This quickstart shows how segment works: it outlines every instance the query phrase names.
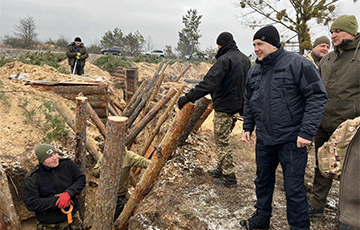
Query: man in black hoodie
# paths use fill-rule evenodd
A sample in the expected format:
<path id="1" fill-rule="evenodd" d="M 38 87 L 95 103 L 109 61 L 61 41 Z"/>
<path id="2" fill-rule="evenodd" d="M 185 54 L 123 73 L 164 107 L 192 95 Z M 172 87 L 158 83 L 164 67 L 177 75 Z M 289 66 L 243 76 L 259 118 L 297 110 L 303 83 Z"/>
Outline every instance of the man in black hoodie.
<path id="1" fill-rule="evenodd" d="M 79 215 L 76 197 L 84 188 L 86 184 L 85 176 L 74 162 L 69 159 L 59 159 L 58 151 L 52 146 L 48 144 L 42 144 L 36 148 L 35 153 L 39 162 L 39 163 L 25 178 L 23 190 L 24 202 L 28 210 L 35 212 L 38 221 L 36 229 L 42 230 L 49 229 L 66 229 L 79 230 L 83 229 Z M 73 221 L 70 224 L 67 215 L 62 212 L 71 212 Z"/>
<path id="2" fill-rule="evenodd" d="M 215 177 L 213 181 L 218 184 L 227 186 L 236 185 L 235 169 L 232 157 L 232 151 L 230 145 L 230 135 L 235 125 L 237 112 L 242 116 L 243 112 L 243 95 L 245 88 L 246 75 L 251 66 L 249 59 L 238 49 L 231 33 L 227 32 L 223 32 L 218 37 L 216 42 L 218 46 L 218 52 L 216 55 L 217 62 L 212 66 L 201 82 L 178 100 L 178 105 L 180 110 L 187 102 L 194 102 L 207 94 L 211 94 L 213 105 L 215 111 L 213 120 L 214 126 L 214 133 L 218 157 L 218 165 L 216 169 L 208 170 L 209 174 Z"/>

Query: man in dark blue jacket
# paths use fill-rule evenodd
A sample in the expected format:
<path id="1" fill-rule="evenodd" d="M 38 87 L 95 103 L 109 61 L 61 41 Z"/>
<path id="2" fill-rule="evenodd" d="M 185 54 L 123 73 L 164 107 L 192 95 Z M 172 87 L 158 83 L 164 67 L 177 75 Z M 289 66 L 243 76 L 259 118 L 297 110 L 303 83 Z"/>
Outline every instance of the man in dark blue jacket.
<path id="1" fill-rule="evenodd" d="M 256 127 L 256 151 L 257 177 L 255 181 L 257 200 L 255 207 L 257 209 L 253 216 L 247 221 L 241 221 L 242 226 L 246 224 L 249 229 L 269 229 L 272 206 L 272 198 L 274 189 L 276 169 L 280 163 L 282 167 L 287 204 L 287 216 L 290 229 L 310 229 L 306 191 L 304 185 L 304 175 L 308 157 L 306 147 L 310 145 L 320 123 L 327 99 L 325 87 L 314 64 L 302 56 L 285 51 L 280 42 L 279 34 L 276 28 L 272 26 L 265 26 L 255 33 L 253 40 L 254 50 L 257 56 L 256 63 L 248 74 L 244 99 L 244 122 L 243 126 L 244 132 L 243 136 L 247 143 L 254 144 L 251 134 Z"/>
<path id="2" fill-rule="evenodd" d="M 23 190 L 24 202 L 28 210 L 35 212 L 38 221 L 37 228 L 39 230 L 50 229 L 64 229 L 79 230 L 83 229 L 81 221 L 79 217 L 78 208 L 76 197 L 84 188 L 86 184 L 85 176 L 74 162 L 69 159 L 59 159 L 58 151 L 52 146 L 48 144 L 42 144 L 36 148 L 35 153 L 39 162 L 39 163 L 25 178 Z M 67 215 L 62 212 L 61 208 L 66 212 L 70 212 L 71 206 L 73 207 L 72 212 L 73 223 L 69 223 Z"/>
<path id="3" fill-rule="evenodd" d="M 235 167 L 233 163 L 232 152 L 230 145 L 230 135 L 235 125 L 237 113 L 243 115 L 243 95 L 245 88 L 246 75 L 251 66 L 248 58 L 238 49 L 231 33 L 227 32 L 223 32 L 218 37 L 216 42 L 218 46 L 218 52 L 216 55 L 217 62 L 212 66 L 201 82 L 178 100 L 178 105 L 180 109 L 188 102 L 194 102 L 207 94 L 211 94 L 213 105 L 215 111 L 213 120 L 214 126 L 214 133 L 218 156 L 218 165 L 216 169 L 210 170 L 207 173 L 215 177 L 213 181 L 218 184 L 227 186 L 236 185 Z"/>

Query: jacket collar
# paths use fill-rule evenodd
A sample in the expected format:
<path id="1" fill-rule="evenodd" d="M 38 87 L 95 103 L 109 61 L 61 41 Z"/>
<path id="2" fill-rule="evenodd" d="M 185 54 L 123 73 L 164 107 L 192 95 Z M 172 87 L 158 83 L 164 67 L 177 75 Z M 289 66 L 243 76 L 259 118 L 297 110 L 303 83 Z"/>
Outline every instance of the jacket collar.
<path id="1" fill-rule="evenodd" d="M 335 47 L 335 53 L 338 55 L 349 50 L 355 50 L 353 57 L 351 60 L 354 61 L 358 51 L 359 51 L 360 43 L 360 33 L 357 33 L 356 37 L 354 39 L 350 40 L 343 40 L 343 41 L 339 46 Z"/>
<path id="2" fill-rule="evenodd" d="M 275 65 L 280 56 L 285 52 L 284 48 L 281 44 L 278 50 L 274 52 L 269 54 L 268 56 L 263 59 L 263 61 L 258 61 L 260 60 L 256 59 L 256 63 L 261 65 L 264 66 L 271 66 Z"/>

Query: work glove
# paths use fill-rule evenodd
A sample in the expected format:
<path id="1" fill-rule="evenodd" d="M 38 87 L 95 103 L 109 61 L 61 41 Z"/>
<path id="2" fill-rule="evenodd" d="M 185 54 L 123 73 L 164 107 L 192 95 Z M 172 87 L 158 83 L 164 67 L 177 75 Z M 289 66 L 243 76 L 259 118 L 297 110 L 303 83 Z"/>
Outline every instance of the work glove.
<path id="1" fill-rule="evenodd" d="M 56 204 L 59 208 L 63 208 L 68 207 L 71 203 L 72 202 L 70 198 L 70 194 L 67 192 L 63 192 L 65 193 L 55 194 L 57 195 L 54 195 L 59 197 L 56 203 Z"/>
<path id="2" fill-rule="evenodd" d="M 190 102 L 186 96 L 181 96 L 178 100 L 178 108 L 181 110 L 186 103 Z"/>
<path id="3" fill-rule="evenodd" d="M 80 59 L 81 54 L 82 53 L 78 52 L 76 58 L 79 59 Z"/>

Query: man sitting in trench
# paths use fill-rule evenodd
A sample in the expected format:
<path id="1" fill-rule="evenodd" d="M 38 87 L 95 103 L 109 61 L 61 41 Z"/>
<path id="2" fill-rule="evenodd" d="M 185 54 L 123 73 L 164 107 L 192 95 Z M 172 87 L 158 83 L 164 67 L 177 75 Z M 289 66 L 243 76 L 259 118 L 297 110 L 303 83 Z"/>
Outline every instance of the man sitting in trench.
<path id="1" fill-rule="evenodd" d="M 136 167 L 145 168 L 150 164 L 151 160 L 148 159 L 133 152 L 126 149 L 121 170 L 120 181 L 119 187 L 117 193 L 117 200 L 116 209 L 115 213 L 114 220 L 115 221 L 123 210 L 126 203 L 127 202 L 126 195 L 128 191 L 130 175 L 130 170 L 132 167 Z M 103 155 L 102 155 L 93 169 L 93 176 L 99 178 L 100 176 L 100 171 L 102 170 L 103 164 Z"/>

